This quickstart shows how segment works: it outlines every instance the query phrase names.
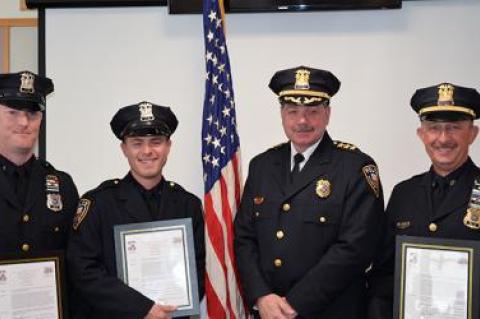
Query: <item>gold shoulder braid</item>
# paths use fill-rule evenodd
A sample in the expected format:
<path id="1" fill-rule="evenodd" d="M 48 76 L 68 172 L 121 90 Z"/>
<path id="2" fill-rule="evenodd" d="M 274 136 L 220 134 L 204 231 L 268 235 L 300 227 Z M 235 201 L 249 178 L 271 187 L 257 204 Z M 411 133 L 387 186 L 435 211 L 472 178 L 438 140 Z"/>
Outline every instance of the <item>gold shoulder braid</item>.
<path id="1" fill-rule="evenodd" d="M 357 147 L 353 144 L 340 141 L 336 140 L 332 142 L 334 143 L 334 144 L 337 148 L 345 150 L 349 150 L 354 151 L 352 150 L 357 150 Z"/>
<path id="2" fill-rule="evenodd" d="M 476 230 L 480 229 L 480 178 L 475 178 L 470 200 L 468 206 L 467 211 L 463 219 L 463 222 L 465 226 L 470 228 Z"/>

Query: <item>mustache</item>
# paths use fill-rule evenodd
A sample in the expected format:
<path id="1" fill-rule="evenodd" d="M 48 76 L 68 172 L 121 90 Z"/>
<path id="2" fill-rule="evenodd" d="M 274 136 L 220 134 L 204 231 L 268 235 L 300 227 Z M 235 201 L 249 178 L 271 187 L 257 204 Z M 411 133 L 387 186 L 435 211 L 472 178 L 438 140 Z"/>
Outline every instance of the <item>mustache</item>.
<path id="1" fill-rule="evenodd" d="M 300 125 L 296 127 L 295 128 L 295 132 L 300 133 L 306 132 L 310 132 L 313 131 L 313 127 L 312 127 L 308 125 Z"/>
<path id="2" fill-rule="evenodd" d="M 438 142 L 433 145 L 436 148 L 453 148 L 457 146 L 457 143 L 450 141 L 446 142 Z"/>

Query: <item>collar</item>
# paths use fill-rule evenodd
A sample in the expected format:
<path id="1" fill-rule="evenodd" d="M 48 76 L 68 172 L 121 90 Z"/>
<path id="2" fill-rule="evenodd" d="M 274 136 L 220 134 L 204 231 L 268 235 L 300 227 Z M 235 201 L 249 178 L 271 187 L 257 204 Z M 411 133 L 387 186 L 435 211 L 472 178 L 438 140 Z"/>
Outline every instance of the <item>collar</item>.
<path id="1" fill-rule="evenodd" d="M 33 166 L 33 164 L 36 158 L 35 155 L 32 155 L 29 160 L 22 165 L 18 166 L 4 157 L 5 156 L 0 155 L 0 169 L 5 172 L 6 176 L 13 176 L 14 172 L 21 169 L 25 170 L 25 171 L 28 177 L 29 176 L 32 170 Z"/>
<path id="2" fill-rule="evenodd" d="M 149 190 L 145 189 L 133 176 L 130 171 L 125 178 L 126 181 L 132 183 L 135 187 L 135 188 L 139 190 L 142 195 L 154 194 L 158 194 L 160 195 L 165 184 L 165 180 L 162 175 L 162 178 L 158 184 L 151 189 Z"/>
<path id="3" fill-rule="evenodd" d="M 473 165 L 474 165 L 473 162 L 469 156 L 468 159 L 462 165 L 452 172 L 445 176 L 444 177 L 439 175 L 434 171 L 433 166 L 430 167 L 430 171 L 429 172 L 431 184 L 432 187 L 436 187 L 438 183 L 443 184 L 448 184 L 449 186 L 453 186 L 456 182 L 463 174 L 467 169 Z"/>
<path id="4" fill-rule="evenodd" d="M 302 170 L 304 166 L 308 161 L 311 156 L 323 139 L 325 132 L 320 139 L 315 143 L 306 149 L 302 154 L 303 155 L 305 159 L 300 163 L 299 168 L 301 170 Z M 295 148 L 292 142 L 290 142 L 290 146 L 291 152 L 290 157 L 291 163 L 290 170 L 292 170 L 294 166 L 294 156 L 298 153 Z"/>

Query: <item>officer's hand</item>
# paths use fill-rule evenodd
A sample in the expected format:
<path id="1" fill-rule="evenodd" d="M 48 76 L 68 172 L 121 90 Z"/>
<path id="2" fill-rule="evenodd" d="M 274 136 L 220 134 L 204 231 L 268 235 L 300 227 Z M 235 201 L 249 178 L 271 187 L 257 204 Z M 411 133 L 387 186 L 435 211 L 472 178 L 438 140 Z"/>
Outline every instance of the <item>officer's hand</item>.
<path id="1" fill-rule="evenodd" d="M 165 305 L 154 304 L 147 315 L 144 319 L 167 319 L 171 318 L 170 314 L 177 309 L 177 306 Z"/>
<path id="2" fill-rule="evenodd" d="M 292 316 L 296 315 L 294 310 L 288 303 L 285 299 L 275 294 L 270 294 L 261 297 L 257 299 L 256 305 L 259 311 L 261 319 L 286 319 L 295 318 Z"/>
<path id="3" fill-rule="evenodd" d="M 288 305 L 289 309 L 287 308 L 286 312 L 287 318 L 292 319 L 296 318 L 298 315 L 298 314 L 291 305 L 290 305 L 285 297 L 282 297 L 282 298 L 285 302 Z"/>

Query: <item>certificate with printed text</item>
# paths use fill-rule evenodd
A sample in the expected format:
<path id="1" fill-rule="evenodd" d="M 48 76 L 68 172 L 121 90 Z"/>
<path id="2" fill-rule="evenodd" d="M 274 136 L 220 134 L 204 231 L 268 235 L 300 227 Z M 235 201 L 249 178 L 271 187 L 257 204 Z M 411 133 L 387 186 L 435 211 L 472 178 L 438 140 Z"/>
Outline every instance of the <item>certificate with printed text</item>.
<path id="1" fill-rule="evenodd" d="M 478 259 L 480 255 L 480 243 L 472 241 L 427 238 L 404 236 L 397 236 L 397 243 L 395 277 L 395 318 L 404 319 L 439 319 L 443 318 L 456 319 L 469 319 L 478 318 L 478 299 L 479 295 L 478 274 Z"/>
<path id="2" fill-rule="evenodd" d="M 134 224 L 120 225 L 114 227 L 115 245 L 118 277 L 129 286 L 159 304 L 178 306 L 173 316 L 183 316 L 199 314 L 199 303 L 195 256 L 194 250 L 193 231 L 191 219 L 175 219 L 171 220 Z"/>
<path id="3" fill-rule="evenodd" d="M 57 256 L 28 258 L 6 258 L 0 257 L 0 319 L 60 319 L 64 318 L 65 313 L 63 305 L 62 280 L 63 259 L 59 254 Z"/>

